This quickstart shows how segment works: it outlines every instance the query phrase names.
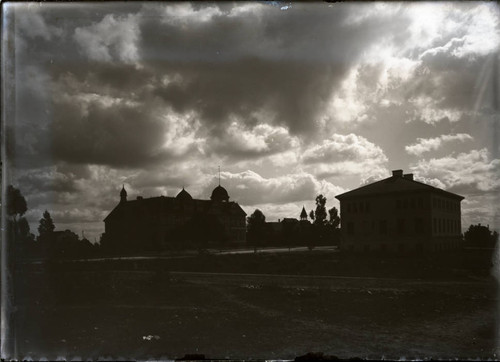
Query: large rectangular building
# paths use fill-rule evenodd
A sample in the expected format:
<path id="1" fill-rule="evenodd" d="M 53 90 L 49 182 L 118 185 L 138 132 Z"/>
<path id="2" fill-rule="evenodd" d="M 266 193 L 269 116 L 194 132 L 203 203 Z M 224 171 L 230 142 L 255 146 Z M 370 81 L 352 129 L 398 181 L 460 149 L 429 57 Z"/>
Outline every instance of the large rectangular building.
<path id="1" fill-rule="evenodd" d="M 120 193 L 120 201 L 104 220 L 105 226 L 105 232 L 103 236 L 104 244 L 116 251 L 154 251 L 169 249 L 175 246 L 181 248 L 191 247 L 196 245 L 201 246 L 219 245 L 223 243 L 232 244 L 241 244 L 246 242 L 246 214 L 239 204 L 229 200 L 229 196 L 226 190 L 219 185 L 213 191 L 210 200 L 193 199 L 189 193 L 183 188 L 176 197 L 167 197 L 163 196 L 147 198 L 138 197 L 134 200 L 127 200 L 127 193 L 124 186 Z"/>
<path id="2" fill-rule="evenodd" d="M 463 197 L 414 180 L 412 174 L 403 174 L 403 170 L 395 170 L 390 177 L 336 196 L 340 202 L 341 224 L 341 249 L 351 251 L 390 251 L 401 252 L 446 250 L 459 247 L 461 243 L 461 208 L 460 203 Z"/>

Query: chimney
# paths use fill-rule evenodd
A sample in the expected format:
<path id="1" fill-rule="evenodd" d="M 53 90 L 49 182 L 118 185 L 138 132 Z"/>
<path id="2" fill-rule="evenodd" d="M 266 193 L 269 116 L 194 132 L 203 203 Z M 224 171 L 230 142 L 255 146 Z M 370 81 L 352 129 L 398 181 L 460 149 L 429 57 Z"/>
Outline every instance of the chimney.
<path id="1" fill-rule="evenodd" d="M 394 177 L 398 176 L 396 177 L 403 177 L 403 170 L 393 170 L 392 172 L 392 176 Z"/>
<path id="2" fill-rule="evenodd" d="M 403 177 L 409 180 L 413 180 L 413 174 L 404 174 Z"/>

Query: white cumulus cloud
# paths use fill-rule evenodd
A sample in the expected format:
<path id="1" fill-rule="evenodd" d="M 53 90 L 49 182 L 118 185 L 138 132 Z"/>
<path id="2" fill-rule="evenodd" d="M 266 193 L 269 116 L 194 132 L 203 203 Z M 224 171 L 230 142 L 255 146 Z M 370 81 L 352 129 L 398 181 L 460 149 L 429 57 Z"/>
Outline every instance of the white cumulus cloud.
<path id="1" fill-rule="evenodd" d="M 307 170 L 319 177 L 326 177 L 338 175 L 358 175 L 364 179 L 375 176 L 389 174 L 385 166 L 388 160 L 382 149 L 365 138 L 354 134 L 343 135 L 339 134 L 333 134 L 330 138 L 325 140 L 320 144 L 306 149 L 303 154 L 302 160 Z"/>
<path id="2" fill-rule="evenodd" d="M 432 138 L 417 138 L 417 142 L 405 147 L 406 152 L 413 155 L 419 156 L 423 153 L 439 149 L 443 144 L 458 141 L 462 142 L 474 139 L 469 134 L 461 133 L 460 134 L 448 135 L 442 135 L 438 137 Z"/>
<path id="3" fill-rule="evenodd" d="M 132 63 L 138 61 L 138 50 L 137 46 L 140 36 L 140 31 L 138 23 L 138 17 L 131 14 L 125 17 L 108 14 L 99 22 L 86 27 L 79 27 L 74 30 L 74 38 L 80 48 L 87 57 L 93 60 L 107 62 L 119 60 L 120 61 Z"/>
<path id="4" fill-rule="evenodd" d="M 490 155 L 487 149 L 484 148 L 479 150 L 473 150 L 468 153 L 461 153 L 456 156 L 451 155 L 446 157 L 438 158 L 433 158 L 429 160 L 421 160 L 415 165 L 411 167 L 412 171 L 419 177 L 427 179 L 436 179 L 441 181 L 445 188 L 453 188 L 456 192 L 461 193 L 465 196 L 479 193 L 492 192 L 500 189 L 500 160 L 496 159 L 490 159 Z"/>

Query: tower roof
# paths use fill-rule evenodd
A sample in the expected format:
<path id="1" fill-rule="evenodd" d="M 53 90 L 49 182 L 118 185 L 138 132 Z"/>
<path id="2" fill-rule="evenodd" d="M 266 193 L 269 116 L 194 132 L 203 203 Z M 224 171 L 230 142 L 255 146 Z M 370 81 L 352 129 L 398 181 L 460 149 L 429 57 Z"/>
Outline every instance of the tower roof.
<path id="1" fill-rule="evenodd" d="M 181 191 L 177 194 L 176 199 L 181 200 L 179 201 L 183 201 L 192 200 L 193 199 L 191 195 L 184 189 L 184 186 Z"/>
<path id="2" fill-rule="evenodd" d="M 303 208 L 300 215 L 301 218 L 307 218 L 307 213 L 304 206 L 303 207 Z"/>
<path id="3" fill-rule="evenodd" d="M 120 203 L 125 203 L 127 200 L 127 193 L 124 187 L 124 185 L 122 185 L 122 188 L 120 192 Z"/>
<path id="4" fill-rule="evenodd" d="M 223 187 L 219 185 L 213 190 L 211 197 L 211 200 L 214 201 L 227 201 L 229 200 L 229 196 L 227 190 Z"/>

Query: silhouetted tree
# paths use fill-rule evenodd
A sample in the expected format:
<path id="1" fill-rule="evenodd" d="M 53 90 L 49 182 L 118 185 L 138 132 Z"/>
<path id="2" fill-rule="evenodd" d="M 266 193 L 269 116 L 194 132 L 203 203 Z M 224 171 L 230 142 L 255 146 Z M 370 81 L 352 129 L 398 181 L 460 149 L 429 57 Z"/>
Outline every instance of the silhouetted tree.
<path id="1" fill-rule="evenodd" d="M 316 204 L 316 208 L 314 212 L 314 219 L 312 216 L 313 222 L 313 226 L 310 232 L 310 237 L 308 241 L 308 246 L 311 251 L 315 245 L 323 243 L 326 237 L 326 233 L 327 231 L 325 227 L 327 214 L 325 205 L 327 200 L 324 196 L 320 194 L 315 198 Z"/>
<path id="2" fill-rule="evenodd" d="M 329 224 L 335 229 L 337 229 L 339 227 L 340 223 L 340 219 L 337 208 L 336 207 L 332 207 L 332 208 L 328 210 L 329 214 Z"/>
<path id="3" fill-rule="evenodd" d="M 51 217 L 50 213 L 46 210 L 45 210 L 42 217 L 39 222 L 38 232 L 39 232 L 38 240 L 42 243 L 50 242 L 53 237 L 53 233 L 55 228 L 55 226 Z"/>
<path id="4" fill-rule="evenodd" d="M 494 247 L 498 240 L 498 232 L 489 230 L 489 225 L 487 226 L 481 225 L 480 223 L 476 225 L 470 225 L 468 229 L 464 234 L 465 243 L 476 246 L 489 247 Z"/>
<path id="5" fill-rule="evenodd" d="M 310 219 L 314 222 L 315 218 L 315 214 L 313 210 L 311 210 L 309 214 Z"/>
<path id="6" fill-rule="evenodd" d="M 247 218 L 248 230 L 248 241 L 256 247 L 262 243 L 264 237 L 265 231 L 265 216 L 261 210 L 257 209 Z"/>
<path id="7" fill-rule="evenodd" d="M 332 207 L 329 211 L 328 232 L 327 231 L 329 243 L 330 242 L 334 244 L 338 245 L 340 241 L 340 228 L 339 228 L 341 220 L 336 207 Z"/>
<path id="8" fill-rule="evenodd" d="M 19 189 L 16 188 L 11 185 L 9 185 L 7 189 L 7 215 L 17 221 L 17 217 L 23 216 L 27 209 L 27 205 L 26 201 L 24 197 L 21 193 Z"/>
<path id="9" fill-rule="evenodd" d="M 27 204 L 25 199 L 20 190 L 10 185 L 7 188 L 7 214 L 8 218 L 7 223 L 7 230 L 9 238 L 12 242 L 12 251 L 19 255 L 26 254 L 28 250 L 33 247 L 32 241 L 33 241 L 32 235 L 30 232 L 29 224 L 24 216 L 27 210 Z"/>
<path id="10" fill-rule="evenodd" d="M 322 195 L 321 194 L 316 197 L 316 209 L 314 215 L 315 215 L 314 224 L 316 225 L 323 226 L 326 222 L 327 213 L 326 210 L 326 203 L 327 199 Z"/>

